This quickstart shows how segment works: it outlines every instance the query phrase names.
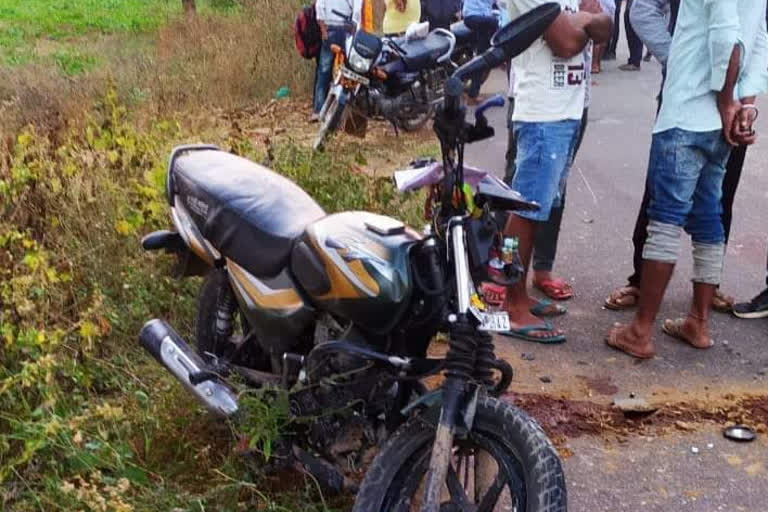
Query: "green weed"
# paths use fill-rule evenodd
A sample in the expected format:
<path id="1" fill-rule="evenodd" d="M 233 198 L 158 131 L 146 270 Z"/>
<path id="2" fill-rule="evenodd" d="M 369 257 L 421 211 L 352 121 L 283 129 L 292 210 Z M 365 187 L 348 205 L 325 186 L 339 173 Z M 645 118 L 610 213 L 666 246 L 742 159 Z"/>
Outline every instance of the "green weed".
<path id="1" fill-rule="evenodd" d="M 275 453 L 276 439 L 288 420 L 285 397 L 249 394 L 244 403 L 244 417 L 233 436 L 229 427 L 208 416 L 166 372 L 140 350 L 135 337 L 144 321 L 157 316 L 168 320 L 190 340 L 199 279 L 179 281 L 168 277 L 172 259 L 165 255 L 146 255 L 139 248 L 139 237 L 150 230 L 170 227 L 163 189 L 167 154 L 173 145 L 193 139 L 179 121 L 157 120 L 140 128 L 129 120 L 127 109 L 112 89 L 98 103 L 85 126 L 49 137 L 29 128 L 16 136 L 9 159 L 0 158 L 0 443 L 0 509 L 16 512 L 86 510 L 116 512 L 170 510 L 259 510 L 320 512 L 333 509 L 335 504 L 321 499 L 314 480 L 293 476 L 290 488 L 250 472 L 251 465 L 233 450 L 241 439 L 248 439 L 248 448 L 268 459 Z M 390 179 L 359 172 L 363 154 L 353 149 L 318 155 L 291 141 L 278 141 L 268 147 L 255 147 L 245 137 L 213 135 L 210 141 L 268 164 L 299 183 L 329 211 L 363 209 L 399 216 L 417 216 L 423 196 L 403 198 L 395 194 Z"/>

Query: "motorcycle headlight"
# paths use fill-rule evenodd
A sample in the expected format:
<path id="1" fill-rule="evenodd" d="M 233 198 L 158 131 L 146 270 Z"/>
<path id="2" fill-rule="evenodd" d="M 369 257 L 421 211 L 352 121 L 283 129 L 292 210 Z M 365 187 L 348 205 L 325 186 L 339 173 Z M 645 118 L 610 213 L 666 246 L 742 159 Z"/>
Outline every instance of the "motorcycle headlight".
<path id="1" fill-rule="evenodd" d="M 373 64 L 374 60 L 373 58 L 366 58 L 360 55 L 356 50 L 354 46 L 352 46 L 349 53 L 347 60 L 349 67 L 353 70 L 361 74 L 365 74 L 369 72 Z"/>

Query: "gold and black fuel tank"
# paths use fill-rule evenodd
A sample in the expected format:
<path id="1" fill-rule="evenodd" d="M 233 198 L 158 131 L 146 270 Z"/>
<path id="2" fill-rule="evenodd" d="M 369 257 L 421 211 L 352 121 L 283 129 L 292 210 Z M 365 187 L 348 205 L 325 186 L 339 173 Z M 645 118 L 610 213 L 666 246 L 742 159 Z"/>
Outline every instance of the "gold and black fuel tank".
<path id="1" fill-rule="evenodd" d="M 418 233 L 394 219 L 365 212 L 346 212 L 328 216 L 309 225 L 300 240 L 295 244 L 291 259 L 291 269 L 302 288 L 317 307 L 353 322 L 361 329 L 377 334 L 385 334 L 394 328 L 408 308 L 412 290 L 408 250 L 420 239 Z"/>

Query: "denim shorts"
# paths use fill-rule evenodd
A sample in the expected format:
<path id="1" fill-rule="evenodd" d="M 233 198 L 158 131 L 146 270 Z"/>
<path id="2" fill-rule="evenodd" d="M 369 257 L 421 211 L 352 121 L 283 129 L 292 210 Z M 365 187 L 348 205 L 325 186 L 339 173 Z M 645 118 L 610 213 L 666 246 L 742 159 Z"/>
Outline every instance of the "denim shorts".
<path id="1" fill-rule="evenodd" d="M 516 169 L 512 187 L 523 195 L 527 200 L 537 202 L 540 206 L 540 210 L 532 212 L 514 212 L 519 216 L 530 220 L 543 222 L 549 219 L 552 207 L 560 206 L 580 128 L 580 120 L 564 120 L 555 122 L 514 122 L 513 127 L 517 146 Z"/>
<path id="2" fill-rule="evenodd" d="M 648 181 L 650 196 L 648 215 L 650 220 L 685 228 L 694 242 L 708 244 L 719 244 L 725 241 L 722 219 L 722 184 L 725 173 L 725 165 L 729 157 L 731 148 L 723 138 L 721 130 L 705 132 L 694 132 L 677 129 L 671 129 L 653 135 L 649 164 Z"/>

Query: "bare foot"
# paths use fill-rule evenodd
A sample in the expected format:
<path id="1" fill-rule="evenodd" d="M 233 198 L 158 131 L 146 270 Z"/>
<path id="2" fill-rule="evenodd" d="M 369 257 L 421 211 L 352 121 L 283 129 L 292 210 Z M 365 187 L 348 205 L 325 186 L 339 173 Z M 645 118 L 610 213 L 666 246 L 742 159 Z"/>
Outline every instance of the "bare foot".
<path id="1" fill-rule="evenodd" d="M 662 328 L 665 333 L 698 349 L 707 349 L 712 347 L 713 343 L 708 328 L 707 322 L 689 316 L 684 319 L 680 318 L 674 320 L 666 319 L 663 324 Z"/>
<path id="2" fill-rule="evenodd" d="M 653 343 L 650 338 L 650 334 L 639 333 L 634 326 L 624 326 L 621 324 L 614 324 L 614 328 L 610 330 L 605 340 L 606 344 L 615 349 L 619 350 L 639 359 L 649 359 L 655 357 L 655 351 Z"/>

